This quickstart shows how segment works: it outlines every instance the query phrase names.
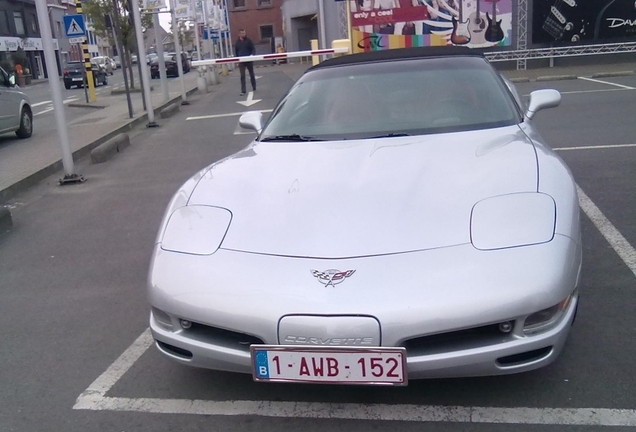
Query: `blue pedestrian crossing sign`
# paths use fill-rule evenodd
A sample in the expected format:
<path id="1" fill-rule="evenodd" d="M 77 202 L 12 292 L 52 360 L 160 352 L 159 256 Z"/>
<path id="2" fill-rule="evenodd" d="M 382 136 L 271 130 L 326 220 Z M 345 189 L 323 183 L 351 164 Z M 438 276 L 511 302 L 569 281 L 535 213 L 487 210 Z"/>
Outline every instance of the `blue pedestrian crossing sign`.
<path id="1" fill-rule="evenodd" d="M 67 15 L 63 17 L 64 21 L 64 26 L 66 34 L 66 37 L 84 36 L 86 32 L 85 29 L 85 24 L 83 15 L 79 14 L 75 14 L 73 15 Z"/>

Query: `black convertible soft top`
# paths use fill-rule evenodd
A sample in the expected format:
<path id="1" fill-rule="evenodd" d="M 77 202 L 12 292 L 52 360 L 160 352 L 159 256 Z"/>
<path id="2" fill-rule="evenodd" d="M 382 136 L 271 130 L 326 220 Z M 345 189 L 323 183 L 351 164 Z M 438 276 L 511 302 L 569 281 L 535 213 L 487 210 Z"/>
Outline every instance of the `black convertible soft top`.
<path id="1" fill-rule="evenodd" d="M 317 64 L 308 70 L 314 70 L 327 67 L 351 64 L 407 59 L 412 58 L 459 56 L 465 56 L 484 57 L 482 53 L 476 51 L 466 47 L 448 46 L 437 46 L 433 47 L 418 47 L 394 49 L 375 51 L 346 55 L 329 59 Z"/>

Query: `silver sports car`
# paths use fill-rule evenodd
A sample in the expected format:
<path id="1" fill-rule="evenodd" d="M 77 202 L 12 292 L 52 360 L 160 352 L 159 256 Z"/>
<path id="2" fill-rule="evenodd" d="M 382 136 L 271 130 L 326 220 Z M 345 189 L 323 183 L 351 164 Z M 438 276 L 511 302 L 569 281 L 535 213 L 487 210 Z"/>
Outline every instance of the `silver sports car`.
<path id="1" fill-rule="evenodd" d="M 581 247 L 577 193 L 571 172 L 534 129 L 532 119 L 538 110 L 559 105 L 561 95 L 555 90 L 534 91 L 526 107 L 512 86 L 482 56 L 460 48 L 391 50 L 330 59 L 308 70 L 285 95 L 264 125 L 261 112 L 244 113 L 239 124 L 258 132 L 258 137 L 243 150 L 198 172 L 179 189 L 168 206 L 157 237 L 149 274 L 150 326 L 160 352 L 185 365 L 253 374 L 256 381 L 405 385 L 410 379 L 508 374 L 540 368 L 554 361 L 562 350 L 577 310 Z"/>

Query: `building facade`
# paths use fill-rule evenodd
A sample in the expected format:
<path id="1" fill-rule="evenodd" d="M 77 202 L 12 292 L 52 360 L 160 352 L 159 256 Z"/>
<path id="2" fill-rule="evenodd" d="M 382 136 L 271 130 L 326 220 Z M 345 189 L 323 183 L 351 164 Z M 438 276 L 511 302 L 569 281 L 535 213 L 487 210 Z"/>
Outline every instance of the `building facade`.
<path id="1" fill-rule="evenodd" d="M 317 0 L 284 0 L 282 7 L 282 15 L 285 31 L 284 35 L 288 51 L 303 51 L 311 49 L 311 40 L 318 40 L 320 48 L 330 48 L 333 40 L 346 38 L 346 28 L 341 25 L 341 15 L 343 14 L 344 2 L 338 2 L 331 0 L 325 0 L 321 2 Z M 323 18 L 320 9 L 322 5 L 325 23 L 321 22 Z M 324 38 L 320 32 L 324 24 Z"/>
<path id="2" fill-rule="evenodd" d="M 20 65 L 24 75 L 30 78 L 37 78 L 46 76 L 46 71 L 42 43 L 35 4 L 34 0 L 24 0 L 18 1 L 0 0 L 0 64 L 10 72 L 15 70 L 16 65 Z M 57 50 L 57 41 L 54 39 L 54 45 Z"/>
<path id="3" fill-rule="evenodd" d="M 270 53 L 275 45 L 276 41 L 282 41 L 284 36 L 282 14 L 281 8 L 283 4 L 283 0 L 227 0 L 230 25 L 230 37 L 232 44 L 237 40 L 239 30 L 244 28 L 249 38 L 255 43 L 257 54 Z"/>

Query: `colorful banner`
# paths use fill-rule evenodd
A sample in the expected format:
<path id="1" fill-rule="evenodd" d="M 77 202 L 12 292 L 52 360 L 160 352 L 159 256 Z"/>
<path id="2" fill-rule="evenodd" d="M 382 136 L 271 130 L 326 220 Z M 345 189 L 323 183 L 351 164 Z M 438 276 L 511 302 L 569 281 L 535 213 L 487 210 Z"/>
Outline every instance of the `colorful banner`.
<path id="1" fill-rule="evenodd" d="M 475 48 L 486 48 L 496 46 L 511 46 L 512 22 L 512 0 L 350 0 L 351 17 L 354 52 L 372 51 L 397 48 L 454 45 L 459 45 Z"/>
<path id="2" fill-rule="evenodd" d="M 534 0 L 532 15 L 533 15 L 533 23 L 532 42 L 536 44 L 559 43 L 578 43 L 584 41 L 610 41 L 618 39 L 631 40 L 636 39 L 636 0 Z"/>

